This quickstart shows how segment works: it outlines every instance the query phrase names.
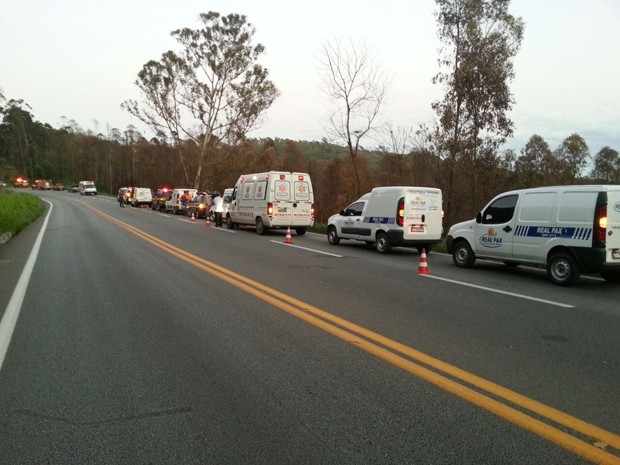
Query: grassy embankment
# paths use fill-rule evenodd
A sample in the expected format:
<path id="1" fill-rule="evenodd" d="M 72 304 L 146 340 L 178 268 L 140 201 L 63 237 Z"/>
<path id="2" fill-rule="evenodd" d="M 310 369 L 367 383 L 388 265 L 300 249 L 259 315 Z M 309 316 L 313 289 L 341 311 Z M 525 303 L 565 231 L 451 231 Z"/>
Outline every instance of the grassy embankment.
<path id="1" fill-rule="evenodd" d="M 17 192 L 13 190 L 0 189 L 0 235 L 7 233 L 14 235 L 25 229 L 31 223 L 40 216 L 44 209 L 43 202 L 37 197 L 27 194 Z"/>

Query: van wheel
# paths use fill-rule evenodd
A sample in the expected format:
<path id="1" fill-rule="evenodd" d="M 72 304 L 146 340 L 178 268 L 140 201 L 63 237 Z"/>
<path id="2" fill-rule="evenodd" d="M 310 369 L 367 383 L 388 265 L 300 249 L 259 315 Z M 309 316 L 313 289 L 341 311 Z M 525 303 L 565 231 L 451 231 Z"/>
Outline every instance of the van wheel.
<path id="1" fill-rule="evenodd" d="M 620 283 L 620 272 L 616 272 L 610 271 L 608 272 L 601 272 L 601 276 L 605 279 L 606 282 L 611 283 Z"/>
<path id="2" fill-rule="evenodd" d="M 266 233 L 266 229 L 263 222 L 261 218 L 257 218 L 256 221 L 256 231 L 259 235 L 263 235 Z"/>
<path id="3" fill-rule="evenodd" d="M 388 235 L 382 232 L 377 234 L 375 245 L 376 250 L 380 253 L 385 254 L 389 253 L 391 250 L 391 245 L 387 236 Z"/>
<path id="4" fill-rule="evenodd" d="M 468 242 L 463 239 L 455 244 L 453 252 L 453 261 L 456 266 L 464 268 L 468 268 L 472 267 L 474 263 L 476 258 Z"/>
<path id="5" fill-rule="evenodd" d="M 296 234 L 299 236 L 303 236 L 306 232 L 306 228 L 304 227 L 298 227 L 300 228 L 295 228 Z"/>
<path id="6" fill-rule="evenodd" d="M 235 226 L 230 215 L 228 215 L 226 219 L 226 223 L 227 229 L 234 229 Z"/>
<path id="7" fill-rule="evenodd" d="M 576 262 L 571 254 L 565 252 L 561 252 L 553 255 L 548 259 L 547 275 L 554 284 L 562 286 L 571 286 L 579 279 L 580 273 Z"/>
<path id="8" fill-rule="evenodd" d="M 327 237 L 329 244 L 333 245 L 337 245 L 340 243 L 340 239 L 338 236 L 336 227 L 332 225 L 330 225 L 327 229 Z"/>

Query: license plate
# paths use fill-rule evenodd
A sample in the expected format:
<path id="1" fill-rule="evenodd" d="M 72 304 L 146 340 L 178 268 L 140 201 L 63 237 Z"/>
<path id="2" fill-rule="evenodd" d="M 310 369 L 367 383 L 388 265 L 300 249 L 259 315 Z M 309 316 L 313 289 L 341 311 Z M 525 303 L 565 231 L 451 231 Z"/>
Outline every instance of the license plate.
<path id="1" fill-rule="evenodd" d="M 424 226 L 422 225 L 413 225 L 410 227 L 410 231 L 413 233 L 423 233 L 424 231 Z"/>
<path id="2" fill-rule="evenodd" d="M 620 259 L 620 249 L 612 249 L 612 258 L 615 259 Z"/>
<path id="3" fill-rule="evenodd" d="M 287 212 L 287 207 L 279 207 L 278 210 L 278 212 L 285 213 Z"/>

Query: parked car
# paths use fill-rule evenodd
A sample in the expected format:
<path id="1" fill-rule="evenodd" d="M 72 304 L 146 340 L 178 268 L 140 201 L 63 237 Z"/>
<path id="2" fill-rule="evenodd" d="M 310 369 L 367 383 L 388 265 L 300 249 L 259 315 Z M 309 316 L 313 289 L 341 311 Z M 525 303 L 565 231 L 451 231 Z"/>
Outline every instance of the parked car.
<path id="1" fill-rule="evenodd" d="M 165 210 L 166 206 L 166 201 L 169 200 L 172 194 L 172 189 L 167 187 L 161 187 L 156 190 L 153 196 L 151 208 L 154 210 L 157 210 L 161 212 Z"/>
<path id="2" fill-rule="evenodd" d="M 510 191 L 497 195 L 480 211 L 474 219 L 453 225 L 448 232 L 447 245 L 456 266 L 464 268 L 472 267 L 477 258 L 500 261 L 510 266 L 525 264 L 546 267 L 548 277 L 555 285 L 568 286 L 575 284 L 581 273 L 600 273 L 605 280 L 612 283 L 620 283 L 620 185 L 570 185 L 566 186 L 551 186 Z"/>
<path id="3" fill-rule="evenodd" d="M 152 192 L 150 188 L 138 187 L 134 187 L 131 192 L 131 198 L 130 202 L 132 207 L 140 207 L 144 205 L 150 207 L 152 204 Z"/>
<path id="4" fill-rule="evenodd" d="M 194 214 L 195 218 L 206 218 L 206 214 L 208 206 L 212 204 L 213 193 L 201 192 L 200 191 L 188 205 L 184 213 L 188 216 Z"/>
<path id="5" fill-rule="evenodd" d="M 429 252 L 431 247 L 441 239 L 443 227 L 442 196 L 441 190 L 436 188 L 405 186 L 388 186 L 375 188 L 341 211 L 328 219 L 327 236 L 328 242 L 333 245 L 338 245 L 342 239 L 358 240 L 374 246 L 379 253 L 389 253 L 393 246 L 416 247 L 421 253 L 423 249 Z"/>

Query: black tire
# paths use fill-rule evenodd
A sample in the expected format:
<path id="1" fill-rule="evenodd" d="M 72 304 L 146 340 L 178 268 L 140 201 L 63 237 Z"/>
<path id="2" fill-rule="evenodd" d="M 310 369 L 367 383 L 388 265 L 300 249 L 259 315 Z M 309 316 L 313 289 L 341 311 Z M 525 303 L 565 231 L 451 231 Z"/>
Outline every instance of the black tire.
<path id="1" fill-rule="evenodd" d="M 454 245 L 453 254 L 453 261 L 456 266 L 463 268 L 468 268 L 472 267 L 474 263 L 476 258 L 468 242 L 464 240 L 461 240 Z"/>
<path id="2" fill-rule="evenodd" d="M 554 284 L 567 287 L 576 283 L 580 276 L 580 271 L 576 261 L 570 253 L 564 252 L 557 252 L 548 259 L 547 270 L 547 275 Z"/>
<path id="3" fill-rule="evenodd" d="M 304 227 L 298 227 L 296 228 L 295 229 L 296 233 L 298 236 L 302 236 L 305 235 L 306 231 L 306 228 Z"/>
<path id="4" fill-rule="evenodd" d="M 232 219 L 230 215 L 227 215 L 226 219 L 226 223 L 227 229 L 234 229 L 235 225 L 232 221 Z"/>
<path id="5" fill-rule="evenodd" d="M 388 238 L 387 234 L 383 232 L 379 232 L 376 237 L 375 248 L 379 253 L 384 254 L 390 253 L 391 249 L 391 245 Z"/>
<path id="6" fill-rule="evenodd" d="M 620 272 L 609 271 L 607 272 L 601 272 L 601 276 L 604 278 L 607 283 L 613 283 L 615 284 L 620 283 Z"/>
<path id="7" fill-rule="evenodd" d="M 329 225 L 327 229 L 327 237 L 329 244 L 333 245 L 337 245 L 340 243 L 340 239 L 338 236 L 336 227 L 332 225 Z"/>
<path id="8" fill-rule="evenodd" d="M 260 217 L 256 219 L 256 230 L 257 234 L 261 235 L 265 235 L 266 233 L 266 229 L 262 220 Z"/>

